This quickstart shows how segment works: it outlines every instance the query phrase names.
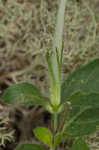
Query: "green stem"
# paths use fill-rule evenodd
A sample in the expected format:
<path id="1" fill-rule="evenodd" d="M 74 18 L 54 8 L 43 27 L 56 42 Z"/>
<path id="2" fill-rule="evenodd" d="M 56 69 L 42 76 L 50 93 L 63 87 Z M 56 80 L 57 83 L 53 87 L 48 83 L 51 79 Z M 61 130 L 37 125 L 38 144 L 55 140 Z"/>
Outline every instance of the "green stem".
<path id="1" fill-rule="evenodd" d="M 62 51 L 61 53 L 62 43 L 62 39 L 63 31 L 64 21 L 65 9 L 67 1 L 68 0 L 60 0 L 59 3 L 59 8 L 57 18 L 56 28 L 55 41 L 53 45 L 54 45 L 54 50 L 53 48 L 54 52 L 56 47 L 58 50 L 59 58 L 61 58 L 61 55 Z"/>
<path id="2" fill-rule="evenodd" d="M 53 43 L 52 55 L 50 57 L 50 68 L 48 64 L 49 73 L 50 72 L 54 74 L 49 74 L 50 76 L 50 80 L 51 84 L 50 82 L 51 92 L 51 103 L 52 105 L 56 105 L 59 106 L 61 100 L 60 95 L 61 97 L 61 69 L 62 57 L 63 51 L 62 46 L 63 32 L 64 20 L 65 8 L 67 0 L 60 0 L 59 3 L 59 8 L 57 18 L 56 28 L 55 37 L 55 41 Z M 54 82 L 53 80 L 54 78 Z"/>
<path id="3" fill-rule="evenodd" d="M 55 150 L 52 148 L 50 148 L 50 150 Z"/>
<path id="4" fill-rule="evenodd" d="M 52 145 L 50 148 L 50 150 L 55 150 L 54 146 Z"/>
<path id="5" fill-rule="evenodd" d="M 56 132 L 58 123 L 58 114 L 56 112 L 54 115 L 54 132 Z"/>
<path id="6" fill-rule="evenodd" d="M 55 150 L 52 148 L 50 148 L 50 150 Z"/>

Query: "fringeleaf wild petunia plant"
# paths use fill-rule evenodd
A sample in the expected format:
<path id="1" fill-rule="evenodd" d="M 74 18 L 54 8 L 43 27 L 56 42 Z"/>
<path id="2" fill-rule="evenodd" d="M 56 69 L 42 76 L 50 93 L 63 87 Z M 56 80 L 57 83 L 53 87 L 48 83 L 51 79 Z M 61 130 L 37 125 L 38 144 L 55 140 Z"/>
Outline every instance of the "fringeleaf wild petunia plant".
<path id="1" fill-rule="evenodd" d="M 44 127 L 38 127 L 33 130 L 34 134 L 36 138 L 41 142 L 39 144 L 31 143 L 25 143 L 18 146 L 15 150 L 46 150 L 47 147 L 50 150 L 54 150 L 59 149 L 59 145 L 68 138 L 73 140 L 72 150 L 88 150 L 90 149 L 86 143 L 83 137 L 92 133 L 96 132 L 99 126 L 99 59 L 94 60 L 81 68 L 75 71 L 68 77 L 62 82 L 61 73 L 61 68 L 63 60 L 63 48 L 64 50 L 62 39 L 64 20 L 64 16 L 67 0 L 59 0 L 59 9 L 57 19 L 56 27 L 55 40 L 53 43 L 53 50 L 47 50 L 46 55 L 46 61 L 48 66 L 50 85 L 50 97 L 46 99 L 44 95 L 42 95 L 39 89 L 33 85 L 29 83 L 23 83 L 14 85 L 8 88 L 4 93 L 1 100 L 5 103 L 13 104 L 17 104 L 22 105 L 20 104 L 28 105 L 41 106 L 48 110 L 52 116 L 52 122 L 53 132 Z"/>

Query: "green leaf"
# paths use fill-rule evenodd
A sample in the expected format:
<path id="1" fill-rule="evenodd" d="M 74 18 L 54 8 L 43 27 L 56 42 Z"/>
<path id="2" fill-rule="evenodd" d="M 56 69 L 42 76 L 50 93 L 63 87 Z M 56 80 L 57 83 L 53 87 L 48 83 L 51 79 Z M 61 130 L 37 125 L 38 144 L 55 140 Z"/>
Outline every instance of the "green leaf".
<path id="1" fill-rule="evenodd" d="M 56 148 L 61 142 L 63 138 L 63 135 L 59 133 L 56 135 L 55 134 L 54 141 L 54 147 Z"/>
<path id="2" fill-rule="evenodd" d="M 50 147 L 52 145 L 52 141 L 53 137 L 51 132 L 46 128 L 45 128 L 39 127 L 41 128 L 36 128 L 34 129 L 34 133 L 37 139 L 38 139 L 42 142 Z"/>
<path id="3" fill-rule="evenodd" d="M 23 104 L 38 105 L 47 105 L 48 103 L 41 94 L 39 89 L 33 85 L 29 83 L 23 83 L 19 84 L 16 84 L 6 89 L 4 93 L 3 92 L 2 100 L 4 103 L 15 104 Z"/>
<path id="4" fill-rule="evenodd" d="M 81 138 L 80 138 L 76 139 L 76 140 L 72 147 L 72 150 L 90 150 L 90 149 L 83 139 Z"/>
<path id="5" fill-rule="evenodd" d="M 97 129 L 98 124 L 99 126 L 99 120 L 97 121 L 98 120 L 94 121 L 90 122 L 92 121 L 84 121 L 86 122 L 82 121 L 78 122 L 74 122 L 71 124 L 69 124 L 71 125 L 67 127 L 64 133 L 69 137 L 81 137 L 87 135 L 88 135 L 95 132 Z"/>
<path id="6" fill-rule="evenodd" d="M 88 93 L 78 92 L 76 93 L 69 98 L 68 101 L 69 102 L 71 103 L 72 107 L 81 107 L 90 106 L 95 107 L 99 107 L 99 93 Z"/>
<path id="7" fill-rule="evenodd" d="M 74 72 L 63 82 L 62 87 L 62 91 L 61 89 L 62 93 L 61 92 L 62 99 L 62 103 L 65 103 L 71 95 L 75 94 L 78 91 L 80 91 L 88 93 L 95 92 L 99 93 L 99 59 L 97 59 L 88 64 L 84 66 L 80 69 L 79 69 Z"/>
<path id="8" fill-rule="evenodd" d="M 17 147 L 16 150 L 46 150 L 44 148 L 39 145 L 35 144 L 25 143 L 26 144 L 22 144 Z"/>
<path id="9" fill-rule="evenodd" d="M 90 94 L 86 93 L 88 94 L 77 92 L 79 93 L 77 93 L 70 97 L 70 99 L 68 100 L 71 104 L 71 109 L 65 125 L 64 124 L 64 129 L 65 133 L 73 137 L 78 136 L 82 136 L 87 135 L 91 133 L 96 131 L 97 130 L 97 126 L 99 126 L 99 94 L 97 93 L 92 93 Z"/>

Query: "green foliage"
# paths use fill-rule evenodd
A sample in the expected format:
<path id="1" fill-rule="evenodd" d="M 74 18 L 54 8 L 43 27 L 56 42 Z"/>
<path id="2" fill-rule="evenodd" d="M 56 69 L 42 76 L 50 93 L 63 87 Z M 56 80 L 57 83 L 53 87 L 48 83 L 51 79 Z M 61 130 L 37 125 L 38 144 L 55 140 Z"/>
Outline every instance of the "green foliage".
<path id="1" fill-rule="evenodd" d="M 22 84 L 17 84 L 10 87 L 5 91 L 2 97 L 2 101 L 5 103 L 14 104 L 23 104 L 38 105 L 47 105 L 48 103 L 48 101 L 44 99 L 44 98 L 41 94 L 39 89 L 31 84 L 29 83 L 20 83 Z"/>
<path id="2" fill-rule="evenodd" d="M 46 128 L 35 128 L 34 131 L 34 133 L 37 139 L 38 139 L 42 142 L 49 146 L 50 147 L 51 147 L 53 138 L 52 133 Z"/>
<path id="3" fill-rule="evenodd" d="M 97 129 L 96 128 L 98 124 L 99 126 L 99 120 L 95 120 L 97 121 L 82 121 L 76 122 L 76 121 L 71 123 L 70 126 L 67 127 L 64 133 L 68 136 L 66 137 L 78 137 L 79 135 L 79 137 L 83 136 L 88 135 L 95 132 Z"/>
<path id="4" fill-rule="evenodd" d="M 59 145 L 63 138 L 63 135 L 59 133 L 56 135 L 55 134 L 54 141 L 54 147 L 57 147 Z"/>
<path id="5" fill-rule="evenodd" d="M 65 96 L 67 96 L 67 102 L 70 103 L 70 107 L 68 115 L 65 120 L 62 131 L 60 131 L 60 133 L 55 135 L 55 137 L 53 137 L 52 133 L 46 128 L 36 128 L 34 129 L 34 133 L 37 139 L 38 139 L 45 144 L 51 148 L 54 148 L 58 146 L 62 141 L 64 137 L 64 136 L 73 138 L 77 137 L 81 137 L 92 133 L 96 131 L 98 126 L 99 126 L 99 98 L 98 85 L 99 79 L 98 81 L 99 70 L 98 72 L 99 59 L 97 59 L 77 71 L 75 71 L 63 84 L 63 86 L 66 85 L 69 94 Z M 46 106 L 48 103 L 43 97 L 40 92 L 36 87 L 31 84 L 27 83 L 23 83 L 21 84 L 17 84 L 9 88 L 5 91 L 3 96 L 2 98 L 4 102 L 6 102 L 14 104 L 25 104 L 42 105 Z M 20 102 L 23 95 L 25 100 L 25 101 Z M 69 86 L 67 86 L 68 82 Z"/>
<path id="6" fill-rule="evenodd" d="M 78 140 L 77 138 L 72 147 L 72 150 L 90 150 L 90 149 L 83 139 L 82 138 L 78 138 Z"/>
<path id="7" fill-rule="evenodd" d="M 22 144 L 15 149 L 17 150 L 45 150 L 43 147 L 37 144 L 36 144 L 24 143 L 26 144 Z"/>
<path id="8" fill-rule="evenodd" d="M 97 93 L 89 93 L 91 94 L 81 93 L 79 92 L 70 97 L 68 101 L 71 103 L 71 107 L 70 112 L 68 116 L 68 122 L 66 124 L 66 128 L 65 132 L 69 134 L 71 136 L 81 136 L 89 134 L 95 131 L 96 131 L 97 127 L 99 124 L 99 94 Z"/>
<path id="9" fill-rule="evenodd" d="M 91 93 L 92 92 L 99 92 L 99 59 L 97 59 L 95 60 L 90 63 L 86 65 L 80 69 L 74 72 L 63 82 L 62 87 L 62 91 L 61 95 L 62 103 L 65 103 L 67 99 L 68 101 L 69 97 L 79 91 Z"/>
<path id="10" fill-rule="evenodd" d="M 68 102 L 70 102 L 72 106 L 72 110 L 74 107 L 80 107 L 80 108 L 88 106 L 95 107 L 99 107 L 99 93 L 87 93 L 77 92 L 77 93 L 73 95 L 69 98 Z"/>

